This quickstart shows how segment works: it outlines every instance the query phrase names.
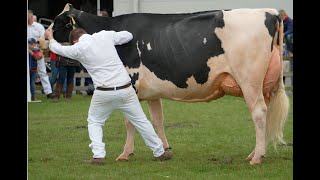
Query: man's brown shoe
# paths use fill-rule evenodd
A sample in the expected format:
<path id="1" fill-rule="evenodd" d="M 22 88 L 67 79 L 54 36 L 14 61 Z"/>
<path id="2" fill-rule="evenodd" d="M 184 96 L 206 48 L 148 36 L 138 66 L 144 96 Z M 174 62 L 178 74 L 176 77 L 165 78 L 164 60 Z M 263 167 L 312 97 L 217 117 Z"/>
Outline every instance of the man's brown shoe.
<path id="1" fill-rule="evenodd" d="M 173 157 L 173 153 L 170 151 L 165 151 L 161 156 L 157 157 L 158 160 L 163 161 L 171 159 Z"/>
<path id="2" fill-rule="evenodd" d="M 84 162 L 90 164 L 96 165 L 100 165 L 105 163 L 105 158 L 93 158 L 89 160 L 85 160 Z"/>

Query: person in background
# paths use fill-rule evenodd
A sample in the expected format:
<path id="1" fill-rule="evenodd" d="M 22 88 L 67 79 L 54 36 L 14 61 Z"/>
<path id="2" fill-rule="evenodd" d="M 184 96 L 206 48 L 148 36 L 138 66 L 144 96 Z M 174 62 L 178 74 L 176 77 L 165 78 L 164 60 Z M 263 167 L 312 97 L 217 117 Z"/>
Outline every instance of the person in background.
<path id="1" fill-rule="evenodd" d="M 54 89 L 55 83 L 57 82 L 58 74 L 59 71 L 57 65 L 58 65 L 56 60 L 57 58 L 56 59 L 56 54 L 50 51 L 50 65 L 51 71 L 50 84 L 52 89 Z"/>
<path id="2" fill-rule="evenodd" d="M 37 16 L 35 15 L 33 15 L 33 18 L 34 22 L 37 22 Z"/>
<path id="3" fill-rule="evenodd" d="M 291 56 L 293 55 L 293 25 L 293 21 L 288 15 L 285 10 L 281 9 L 280 8 L 279 13 L 280 15 L 283 20 L 284 28 L 284 35 L 286 47 L 286 51 L 290 54 L 288 55 Z"/>
<path id="4" fill-rule="evenodd" d="M 36 98 L 36 85 L 35 83 L 37 75 L 37 61 L 43 58 L 43 54 L 41 50 L 37 47 L 37 42 L 34 38 L 31 38 L 29 39 L 28 40 L 29 61 L 29 65 L 30 83 L 31 101 L 34 102 L 42 102 Z"/>
<path id="5" fill-rule="evenodd" d="M 44 59 L 44 57 L 41 58 L 41 59 L 37 61 L 37 68 L 38 74 L 40 78 L 41 82 L 44 92 L 47 96 L 47 98 L 51 99 L 54 98 L 54 94 L 53 96 L 51 85 L 49 80 L 49 76 L 47 74 L 46 67 Z M 45 31 L 45 30 L 42 24 L 39 23 L 34 21 L 33 12 L 32 10 L 28 10 L 28 20 L 27 33 L 27 37 L 28 39 L 33 38 L 37 40 L 42 36 L 44 35 Z"/>
<path id="6" fill-rule="evenodd" d="M 58 69 L 59 73 L 58 80 L 56 84 L 54 92 L 55 92 L 54 96 L 53 101 L 56 102 L 59 100 L 61 92 L 65 91 L 65 94 L 64 96 L 66 100 L 71 100 L 72 95 L 74 87 L 74 75 L 76 71 L 76 67 L 77 69 L 80 65 L 80 63 L 76 60 L 65 57 L 58 55 L 57 54 L 58 62 Z M 63 87 L 66 82 L 66 91 Z"/>
<path id="7" fill-rule="evenodd" d="M 104 9 L 103 8 L 100 12 L 100 15 L 98 16 L 102 16 L 109 17 L 109 16 L 108 12 Z"/>
<path id="8" fill-rule="evenodd" d="M 59 76 L 59 60 L 56 59 L 59 59 L 56 54 L 51 51 L 50 52 L 50 62 L 51 74 L 50 81 L 51 87 L 54 91 L 55 87 L 55 86 Z M 65 81 L 63 85 L 63 90 L 62 90 L 64 98 L 66 97 L 67 82 L 66 78 Z M 59 96 L 60 98 L 60 94 L 59 92 Z"/>
<path id="9" fill-rule="evenodd" d="M 45 34 L 49 42 L 49 49 L 57 54 L 77 60 L 85 67 L 94 82 L 95 90 L 90 105 L 87 117 L 89 137 L 91 141 L 89 145 L 92 151 L 93 155 L 92 159 L 85 161 L 90 164 L 104 164 L 106 154 L 105 147 L 105 143 L 103 143 L 103 127 L 110 114 L 115 110 L 120 110 L 136 128 L 142 137 L 145 143 L 152 151 L 154 156 L 159 160 L 167 160 L 171 159 L 173 155 L 171 151 L 165 151 L 162 142 L 156 133 L 151 123 L 144 113 L 136 93 L 131 84 L 131 80 L 116 50 L 115 45 L 119 45 L 127 43 L 133 38 L 132 34 L 127 31 L 121 31 L 119 32 L 102 30 L 102 31 L 89 35 L 84 29 L 78 28 L 70 31 L 69 40 L 70 46 L 63 46 L 54 39 L 52 30 L 47 30 Z"/>

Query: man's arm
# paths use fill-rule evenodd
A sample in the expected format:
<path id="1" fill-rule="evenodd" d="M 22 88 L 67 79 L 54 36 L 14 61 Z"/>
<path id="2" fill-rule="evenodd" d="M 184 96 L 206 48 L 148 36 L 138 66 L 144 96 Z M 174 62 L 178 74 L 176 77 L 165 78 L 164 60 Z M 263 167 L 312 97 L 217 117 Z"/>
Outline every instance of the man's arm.
<path id="1" fill-rule="evenodd" d="M 132 41 L 133 36 L 130 32 L 126 31 L 121 31 L 119 32 L 114 32 L 113 36 L 113 40 L 115 45 L 120 45 L 126 43 L 128 43 L 131 39 Z"/>
<path id="2" fill-rule="evenodd" d="M 75 45 L 69 46 L 63 46 L 56 41 L 55 39 L 51 39 L 50 41 L 49 39 L 49 47 L 50 51 L 54 52 L 56 54 L 73 59 L 79 59 L 78 56 L 78 49 Z"/>
<path id="3" fill-rule="evenodd" d="M 49 47 L 50 51 L 54 52 L 56 54 L 73 59 L 79 59 L 78 56 L 78 49 L 76 45 L 68 46 L 63 46 L 56 41 L 53 37 L 53 33 L 51 29 L 49 29 L 45 31 L 45 35 L 46 37 L 49 41 Z"/>

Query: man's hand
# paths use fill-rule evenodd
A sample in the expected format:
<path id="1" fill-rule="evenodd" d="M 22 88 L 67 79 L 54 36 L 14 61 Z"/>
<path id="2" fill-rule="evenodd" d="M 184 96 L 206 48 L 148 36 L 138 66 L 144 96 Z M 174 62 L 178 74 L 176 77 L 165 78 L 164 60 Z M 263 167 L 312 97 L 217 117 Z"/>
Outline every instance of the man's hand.
<path id="1" fill-rule="evenodd" d="M 53 40 L 53 33 L 52 29 L 47 29 L 45 32 L 45 38 L 49 40 L 49 42 L 52 38 Z"/>

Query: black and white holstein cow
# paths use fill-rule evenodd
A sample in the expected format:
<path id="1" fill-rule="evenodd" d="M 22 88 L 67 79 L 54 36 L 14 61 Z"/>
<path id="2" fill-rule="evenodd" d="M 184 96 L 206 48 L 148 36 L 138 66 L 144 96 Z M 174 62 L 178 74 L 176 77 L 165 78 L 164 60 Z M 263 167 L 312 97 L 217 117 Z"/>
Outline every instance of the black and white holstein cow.
<path id="1" fill-rule="evenodd" d="M 162 98 L 178 101 L 189 102 L 208 102 L 227 95 L 243 97 L 252 116 L 256 132 L 256 144 L 254 150 L 247 158 L 251 164 L 259 164 L 266 152 L 266 147 L 269 141 L 284 143 L 282 131 L 287 117 L 289 106 L 289 101 L 284 89 L 282 63 L 283 24 L 276 9 L 246 9 L 218 10 L 181 14 L 157 14 L 139 13 L 123 15 L 112 17 L 103 17 L 90 14 L 73 8 L 71 4 L 67 4 L 63 12 L 55 18 L 53 27 L 54 37 L 58 42 L 66 42 L 70 31 L 75 27 L 83 28 L 90 34 L 103 30 L 112 30 L 116 31 L 127 30 L 133 34 L 133 38 L 129 43 L 116 47 L 120 57 L 130 76 L 134 87 L 140 100 L 144 100 L 148 102 L 150 114 L 158 134 L 162 141 L 165 148 L 169 148 L 163 125 Z M 128 160 L 134 149 L 134 138 L 135 130 L 133 125 L 126 120 L 127 138 L 123 153 L 116 160 Z"/>

